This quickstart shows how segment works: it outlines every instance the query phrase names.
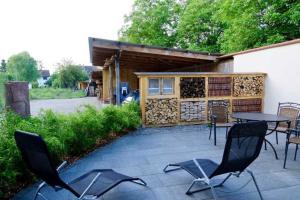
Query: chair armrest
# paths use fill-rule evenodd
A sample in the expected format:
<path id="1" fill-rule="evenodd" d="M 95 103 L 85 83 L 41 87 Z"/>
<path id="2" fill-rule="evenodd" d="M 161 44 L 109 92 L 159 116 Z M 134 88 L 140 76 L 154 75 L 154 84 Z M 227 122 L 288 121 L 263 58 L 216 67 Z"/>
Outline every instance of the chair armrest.
<path id="1" fill-rule="evenodd" d="M 56 170 L 59 172 L 61 170 L 67 165 L 67 161 L 63 161 L 57 168 Z"/>
<path id="2" fill-rule="evenodd" d="M 193 161 L 197 167 L 203 175 L 205 180 L 205 182 L 209 184 L 209 180 L 210 180 L 200 165 L 196 159 L 194 157 Z"/>
<path id="3" fill-rule="evenodd" d="M 97 174 L 88 186 L 84 191 L 79 198 L 79 199 L 83 199 L 85 195 L 97 180 L 101 174 L 101 172 L 98 172 Z"/>

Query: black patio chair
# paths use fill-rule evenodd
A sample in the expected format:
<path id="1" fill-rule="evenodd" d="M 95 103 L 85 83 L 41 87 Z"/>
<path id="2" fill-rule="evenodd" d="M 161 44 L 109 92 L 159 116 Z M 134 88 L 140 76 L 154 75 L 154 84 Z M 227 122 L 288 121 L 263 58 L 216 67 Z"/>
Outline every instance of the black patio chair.
<path id="1" fill-rule="evenodd" d="M 211 139 L 212 131 L 213 128 L 214 141 L 214 145 L 216 145 L 217 138 L 216 137 L 217 132 L 217 128 L 225 128 L 226 130 L 226 136 L 227 138 L 228 130 L 229 128 L 233 126 L 234 123 L 230 122 L 229 121 L 229 103 L 227 103 L 223 101 L 215 100 L 216 101 L 212 101 L 209 105 L 209 128 L 210 130 L 209 139 Z"/>
<path id="2" fill-rule="evenodd" d="M 226 143 L 222 160 L 220 164 L 218 164 L 211 160 L 207 159 L 195 159 L 183 162 L 172 164 L 167 165 L 164 169 L 165 173 L 176 170 L 183 169 L 193 176 L 195 178 L 186 193 L 188 195 L 205 190 L 211 189 L 214 199 L 217 199 L 217 196 L 214 190 L 215 187 L 220 187 L 227 181 L 230 176 L 234 175 L 237 177 L 239 177 L 241 173 L 245 171 L 249 173 L 253 180 L 260 197 L 260 199 L 263 199 L 262 195 L 258 186 L 255 178 L 253 174 L 247 167 L 259 156 L 267 130 L 267 126 L 266 122 L 251 122 L 245 123 L 236 124 L 229 130 L 228 137 Z M 223 174 L 228 174 L 225 179 L 218 184 L 214 185 L 211 184 L 211 179 L 214 177 Z M 198 182 L 206 184 L 206 187 L 197 190 L 191 191 L 195 183 Z M 168 169 L 168 167 L 176 167 L 174 168 Z"/>
<path id="3" fill-rule="evenodd" d="M 288 130 L 287 131 L 287 135 L 285 151 L 285 155 L 283 168 L 286 168 L 286 162 L 287 158 L 288 150 L 290 144 L 295 144 L 296 146 L 294 156 L 294 160 L 296 160 L 297 154 L 298 149 L 300 144 L 300 116 L 298 116 L 298 119 L 296 121 L 295 127 Z"/>
<path id="4" fill-rule="evenodd" d="M 123 182 L 127 181 L 146 186 L 146 183 L 142 179 L 130 177 L 116 172 L 111 169 L 95 169 L 86 173 L 79 177 L 73 180 L 68 183 L 60 178 L 59 173 L 66 164 L 64 161 L 56 170 L 52 161 L 49 153 L 46 144 L 42 138 L 38 135 L 21 131 L 15 131 L 15 139 L 18 147 L 21 153 L 23 159 L 32 173 L 36 175 L 44 181 L 39 186 L 35 194 L 34 200 L 40 195 L 43 199 L 47 199 L 40 191 L 44 186 L 48 185 L 52 187 L 57 191 L 63 189 L 65 189 L 69 191 L 73 194 L 79 199 L 98 198 L 119 184 Z"/>

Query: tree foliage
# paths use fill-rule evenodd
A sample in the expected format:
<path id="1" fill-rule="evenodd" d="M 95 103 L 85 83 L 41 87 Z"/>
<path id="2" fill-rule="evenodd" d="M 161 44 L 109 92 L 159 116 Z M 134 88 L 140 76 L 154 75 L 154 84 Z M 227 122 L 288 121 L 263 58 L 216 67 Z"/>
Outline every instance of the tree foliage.
<path id="1" fill-rule="evenodd" d="M 172 47 L 176 45 L 176 31 L 179 19 L 179 15 L 182 10 L 182 1 L 176 0 L 136 0 L 133 6 L 133 11 L 127 16 L 125 16 L 125 24 L 119 32 L 120 40 L 125 41 L 129 41 L 135 43 L 163 46 L 166 47 Z"/>
<path id="2" fill-rule="evenodd" d="M 178 44 L 181 48 L 186 49 L 198 50 L 202 51 L 215 52 L 220 52 L 220 46 L 218 43 L 218 39 L 222 33 L 223 29 L 222 25 L 219 21 L 212 17 L 217 10 L 216 0 L 190 0 L 186 2 L 186 6 L 185 10 L 181 14 L 181 15 L 177 31 L 178 32 L 177 36 Z"/>
<path id="3" fill-rule="evenodd" d="M 3 59 L 2 58 L 0 68 L 0 72 L 6 72 L 6 66 L 7 64 L 5 60 Z"/>
<path id="4" fill-rule="evenodd" d="M 37 63 L 35 59 L 31 57 L 29 53 L 27 52 L 22 52 L 20 53 L 12 56 L 8 59 L 7 66 L 7 71 L 9 75 L 14 79 L 12 80 L 21 81 L 27 81 L 31 82 L 36 80 L 39 76 L 39 73 L 37 67 Z"/>
<path id="5" fill-rule="evenodd" d="M 226 53 L 243 50 L 293 39 L 300 37 L 300 0 L 184 0 L 136 0 L 131 13 L 125 17 L 125 22 L 119 33 L 121 40 L 130 42 L 162 46 L 214 52 L 221 52 Z"/>
<path id="6" fill-rule="evenodd" d="M 77 65 L 72 62 L 73 61 L 67 60 L 63 60 L 62 62 L 58 64 L 58 71 L 51 77 L 52 85 L 57 87 L 64 88 L 76 88 L 77 86 L 78 81 L 83 81 L 88 80 L 88 76 L 87 74 L 80 65 Z"/>

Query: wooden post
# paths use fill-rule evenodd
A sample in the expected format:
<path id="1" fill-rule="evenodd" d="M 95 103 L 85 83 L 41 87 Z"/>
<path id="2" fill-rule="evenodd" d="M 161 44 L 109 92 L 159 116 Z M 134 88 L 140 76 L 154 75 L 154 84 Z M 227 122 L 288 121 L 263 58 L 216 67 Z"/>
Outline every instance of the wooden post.
<path id="1" fill-rule="evenodd" d="M 23 117 L 27 117 L 30 116 L 30 108 L 29 93 L 28 82 L 7 82 L 5 85 L 5 106 L 10 109 L 17 114 Z"/>
<path id="2" fill-rule="evenodd" d="M 110 104 L 111 104 L 115 103 L 113 101 L 114 97 L 113 99 L 114 96 L 113 93 L 113 71 L 112 67 L 114 66 L 110 65 L 109 66 L 109 92 Z"/>
<path id="3" fill-rule="evenodd" d="M 120 105 L 120 61 L 119 56 L 120 58 L 120 54 L 119 51 L 116 55 L 115 60 L 115 65 L 116 81 L 116 104 L 119 105 Z"/>

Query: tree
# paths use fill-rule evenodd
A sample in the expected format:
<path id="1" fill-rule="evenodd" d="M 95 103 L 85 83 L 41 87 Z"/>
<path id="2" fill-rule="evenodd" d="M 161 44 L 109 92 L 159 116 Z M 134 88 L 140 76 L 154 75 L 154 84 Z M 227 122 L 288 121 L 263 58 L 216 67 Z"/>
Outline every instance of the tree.
<path id="1" fill-rule="evenodd" d="M 52 84 L 58 85 L 59 87 L 66 88 L 71 88 L 75 89 L 77 86 L 78 81 L 83 81 L 88 80 L 88 76 L 87 74 L 80 65 L 78 65 L 74 64 L 71 60 L 63 60 L 62 62 L 58 64 L 58 70 L 55 74 L 53 77 Z"/>
<path id="2" fill-rule="evenodd" d="M 179 18 L 180 13 L 183 8 L 183 1 L 177 0 L 136 0 L 133 6 L 133 11 L 127 16 L 125 16 L 125 23 L 119 32 L 120 40 L 129 42 L 161 46 L 167 47 L 171 47 L 176 46 L 176 28 L 178 24 Z"/>
<path id="3" fill-rule="evenodd" d="M 30 81 L 28 82 L 36 81 L 39 76 L 40 76 L 37 67 L 37 63 L 34 58 L 32 58 L 28 52 L 22 52 L 20 53 L 12 56 L 8 59 L 7 66 L 7 70 L 9 75 L 12 76 L 13 80 L 20 81 Z"/>
<path id="4" fill-rule="evenodd" d="M 224 32 L 223 37 L 219 39 L 219 44 L 220 42 L 222 52 L 233 52 L 280 42 L 293 39 L 300 37 L 300 1 L 284 0 L 257 0 L 253 1 L 247 0 L 222 0 L 217 15 L 219 20 L 226 25 Z"/>
<path id="5" fill-rule="evenodd" d="M 234 52 L 294 39 L 300 37 L 300 0 L 135 0 L 132 12 L 127 16 L 125 16 L 125 22 L 119 33 L 120 39 L 124 41 L 168 47 L 177 47 L 194 50 L 225 53 Z"/>
<path id="6" fill-rule="evenodd" d="M 217 20 L 213 17 L 214 13 L 217 11 L 217 7 L 216 0 L 188 0 L 185 9 L 181 14 L 179 24 L 177 28 L 177 40 L 180 47 L 184 49 L 196 50 L 212 52 L 220 52 L 220 46 L 218 42 L 218 39 L 221 35 L 223 31 L 222 23 Z"/>
<path id="7" fill-rule="evenodd" d="M 6 72 L 6 65 L 7 65 L 5 60 L 3 59 L 2 58 L 0 68 L 0 72 Z"/>

